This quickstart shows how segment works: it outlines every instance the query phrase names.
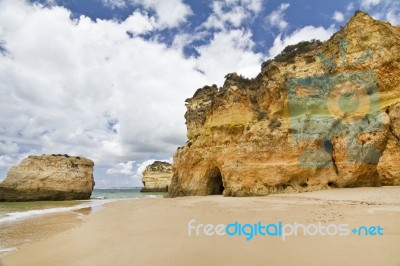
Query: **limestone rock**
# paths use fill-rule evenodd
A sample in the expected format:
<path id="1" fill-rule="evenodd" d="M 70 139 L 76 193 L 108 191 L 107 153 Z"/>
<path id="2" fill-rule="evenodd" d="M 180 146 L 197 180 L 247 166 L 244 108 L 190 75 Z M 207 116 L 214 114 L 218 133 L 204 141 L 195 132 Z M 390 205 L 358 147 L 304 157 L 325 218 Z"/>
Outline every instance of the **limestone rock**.
<path id="1" fill-rule="evenodd" d="M 169 192 L 170 196 L 222 194 L 228 196 L 252 196 L 286 192 L 301 192 L 326 189 L 334 187 L 346 187 L 392 185 L 400 185 L 400 27 L 372 19 L 367 13 L 357 12 L 344 27 L 325 42 L 312 41 L 286 47 L 275 59 L 264 62 L 259 75 L 252 79 L 246 79 L 234 73 L 227 75 L 223 87 L 207 86 L 196 91 L 193 97 L 186 100 L 186 120 L 188 142 L 174 154 L 173 176 Z"/>
<path id="2" fill-rule="evenodd" d="M 146 167 L 145 171 L 143 172 L 143 176 L 142 181 L 144 185 L 140 192 L 167 192 L 170 185 L 171 180 L 172 176 L 172 165 L 166 162 L 156 161 L 154 163 Z"/>
<path id="3" fill-rule="evenodd" d="M 28 201 L 51 200 L 68 200 L 89 199 L 91 195 L 94 185 L 93 170 L 94 162 L 88 159 L 79 157 L 71 157 L 67 155 L 49 155 L 35 156 L 31 155 L 26 158 L 18 165 L 11 167 L 6 178 L 0 185 L 0 201 Z"/>

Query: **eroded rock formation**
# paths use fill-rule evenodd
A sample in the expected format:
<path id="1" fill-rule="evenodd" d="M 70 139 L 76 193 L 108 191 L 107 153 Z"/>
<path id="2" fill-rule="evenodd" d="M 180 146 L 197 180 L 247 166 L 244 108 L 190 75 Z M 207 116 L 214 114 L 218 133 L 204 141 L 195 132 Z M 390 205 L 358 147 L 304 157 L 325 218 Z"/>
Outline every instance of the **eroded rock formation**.
<path id="1" fill-rule="evenodd" d="M 156 161 L 154 163 L 146 167 L 145 171 L 143 172 L 143 176 L 142 181 L 144 186 L 141 190 L 141 192 L 167 192 L 170 185 L 171 180 L 172 176 L 172 165 L 166 162 Z"/>
<path id="2" fill-rule="evenodd" d="M 357 12 L 346 25 L 326 42 L 304 42 L 288 47 L 277 57 L 262 64 L 261 72 L 255 79 L 246 79 L 235 74 L 228 74 L 222 88 L 207 86 L 196 91 L 193 97 L 186 101 L 187 111 L 185 116 L 186 120 L 188 142 L 174 154 L 173 176 L 169 192 L 170 196 L 222 194 L 226 196 L 242 196 L 265 195 L 270 193 L 299 192 L 326 189 L 330 187 L 346 187 L 392 185 L 400 185 L 400 27 L 372 19 L 367 13 Z"/>
<path id="3" fill-rule="evenodd" d="M 31 155 L 23 160 L 20 164 L 12 167 L 9 171 L 5 180 L 0 185 L 0 201 L 28 201 L 51 200 L 66 200 L 89 199 L 91 195 L 94 185 L 93 170 L 94 162 L 88 159 L 79 157 L 71 157 L 67 155 L 49 155 L 35 156 Z"/>

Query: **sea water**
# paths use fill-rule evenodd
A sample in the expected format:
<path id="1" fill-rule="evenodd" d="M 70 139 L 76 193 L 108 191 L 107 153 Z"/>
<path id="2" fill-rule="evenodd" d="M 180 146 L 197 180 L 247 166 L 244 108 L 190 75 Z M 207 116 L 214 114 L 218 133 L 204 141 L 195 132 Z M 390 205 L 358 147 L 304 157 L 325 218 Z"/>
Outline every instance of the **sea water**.
<path id="1" fill-rule="evenodd" d="M 150 198 L 163 197 L 167 193 L 140 193 L 140 188 L 121 188 L 117 189 L 94 189 L 91 199 L 87 200 L 73 201 L 49 201 L 27 202 L 0 202 L 0 257 L 11 253 L 17 251 L 17 246 L 36 240 L 42 239 L 51 233 L 64 231 L 72 226 L 82 222 L 87 214 L 100 208 L 104 204 L 118 200 L 133 198 Z"/>
<path id="2" fill-rule="evenodd" d="M 167 194 L 163 192 L 151 192 L 141 193 L 140 190 L 142 188 L 122 188 L 118 189 L 115 188 L 111 189 L 94 189 L 91 199 L 121 199 L 130 198 L 157 197 L 162 197 Z"/>

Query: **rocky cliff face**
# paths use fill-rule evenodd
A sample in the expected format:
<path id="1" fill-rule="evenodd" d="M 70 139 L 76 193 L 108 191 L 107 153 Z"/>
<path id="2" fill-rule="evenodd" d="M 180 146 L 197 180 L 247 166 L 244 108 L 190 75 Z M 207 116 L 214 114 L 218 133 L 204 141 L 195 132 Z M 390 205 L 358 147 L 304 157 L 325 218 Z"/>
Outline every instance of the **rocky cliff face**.
<path id="1" fill-rule="evenodd" d="M 288 47 L 276 58 L 263 63 L 261 72 L 255 79 L 246 79 L 235 74 L 228 74 L 222 88 L 207 86 L 197 91 L 186 103 L 187 108 L 186 117 L 188 142 L 174 154 L 173 176 L 170 188 L 170 196 L 222 194 L 226 196 L 249 196 L 273 193 L 310 191 L 338 187 L 376 186 L 381 185 L 400 185 L 400 28 L 373 19 L 366 13 L 356 12 L 347 25 L 325 42 L 304 42 Z"/>
<path id="2" fill-rule="evenodd" d="M 172 176 L 172 165 L 166 162 L 157 161 L 152 164 L 146 167 L 145 171 L 143 172 L 143 176 L 142 181 L 144 186 L 140 192 L 167 192 L 170 185 L 171 180 Z"/>
<path id="3" fill-rule="evenodd" d="M 28 201 L 51 200 L 66 200 L 89 199 L 91 195 L 94 185 L 93 170 L 94 162 L 88 159 L 77 157 L 49 155 L 44 155 L 40 156 L 30 156 L 22 161 L 19 165 L 13 166 L 9 171 L 5 180 L 0 185 L 0 201 Z"/>

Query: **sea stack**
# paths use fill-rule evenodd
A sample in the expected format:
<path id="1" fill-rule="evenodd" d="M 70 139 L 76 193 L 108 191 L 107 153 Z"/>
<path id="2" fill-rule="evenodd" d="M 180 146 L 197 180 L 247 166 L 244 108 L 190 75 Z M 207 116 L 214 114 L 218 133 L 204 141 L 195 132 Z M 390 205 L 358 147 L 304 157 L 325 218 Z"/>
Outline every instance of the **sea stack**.
<path id="1" fill-rule="evenodd" d="M 154 163 L 146 167 L 145 171 L 143 172 L 143 176 L 142 181 L 144 186 L 141 190 L 141 192 L 167 192 L 171 181 L 172 175 L 172 166 L 170 163 L 158 161 L 155 161 Z"/>
<path id="2" fill-rule="evenodd" d="M 93 190 L 94 184 L 93 170 L 94 162 L 88 159 L 80 157 L 74 157 L 66 155 L 49 155 L 35 156 L 31 155 L 26 158 L 18 165 L 11 167 L 4 181 L 0 185 L 0 201 L 33 201 L 56 200 L 76 200 L 89 199 Z"/>
<path id="3" fill-rule="evenodd" d="M 174 154 L 174 171 L 169 192 L 170 196 L 222 194 L 226 196 L 258 196 L 272 193 L 303 192 L 333 188 L 390 185 L 400 185 L 400 27 L 376 20 L 362 12 L 356 12 L 346 25 L 326 42 L 312 41 L 286 47 L 280 55 L 263 63 L 258 77 L 247 79 L 234 73 L 228 74 L 222 87 L 208 86 L 198 89 L 192 98 L 186 100 L 187 143 Z"/>

